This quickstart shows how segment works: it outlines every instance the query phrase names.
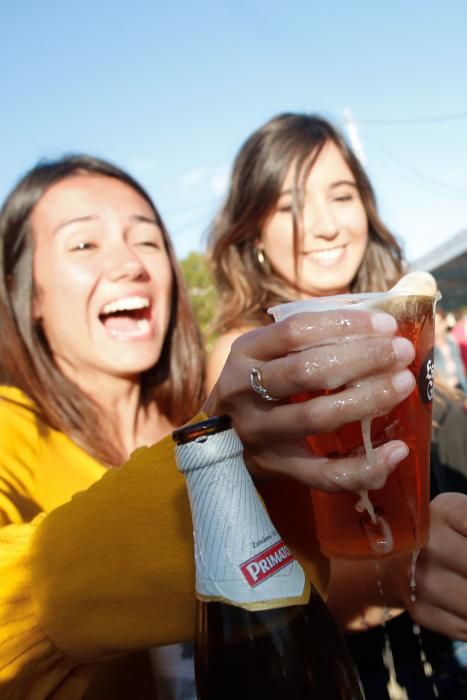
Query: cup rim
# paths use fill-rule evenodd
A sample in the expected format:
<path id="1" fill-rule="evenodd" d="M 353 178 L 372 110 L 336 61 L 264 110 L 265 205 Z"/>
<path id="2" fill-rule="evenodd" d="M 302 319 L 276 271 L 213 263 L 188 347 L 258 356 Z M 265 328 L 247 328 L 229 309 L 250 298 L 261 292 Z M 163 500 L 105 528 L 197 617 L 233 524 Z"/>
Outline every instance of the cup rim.
<path id="1" fill-rule="evenodd" d="M 396 289 L 392 289 L 384 292 L 348 293 L 335 295 L 316 297 L 311 297 L 307 299 L 296 300 L 275 305 L 267 309 L 267 313 L 273 316 L 276 321 L 294 314 L 303 312 L 326 311 L 337 310 L 347 306 L 372 309 L 372 303 L 367 307 L 367 302 L 374 302 L 381 299 L 400 297 L 418 297 L 432 300 L 434 303 L 442 297 L 438 289 L 435 295 L 416 292 L 400 291 Z M 286 316 L 282 315 L 286 308 Z"/>

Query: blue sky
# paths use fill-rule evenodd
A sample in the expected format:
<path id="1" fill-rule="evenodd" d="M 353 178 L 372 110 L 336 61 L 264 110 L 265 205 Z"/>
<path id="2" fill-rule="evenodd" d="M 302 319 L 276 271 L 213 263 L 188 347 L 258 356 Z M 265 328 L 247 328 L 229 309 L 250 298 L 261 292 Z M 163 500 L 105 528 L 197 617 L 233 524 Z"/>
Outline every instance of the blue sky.
<path id="1" fill-rule="evenodd" d="M 392 0 L 384 3 L 371 0 L 291 0 L 287 3 L 270 0 L 209 0 L 161 2 L 154 0 L 78 0 L 74 4 L 58 0 L 18 0 L 3 4 L 0 13 L 0 89 L 1 93 L 0 166 L 0 197 L 4 197 L 17 178 L 39 159 L 69 152 L 86 152 L 105 157 L 130 170 L 149 190 L 167 223 L 180 256 L 203 248 L 203 235 L 222 198 L 233 157 L 246 137 L 272 115 L 284 111 L 316 111 L 343 128 L 343 109 L 351 108 L 384 220 L 404 244 L 409 260 L 419 257 L 467 226 L 467 51 L 466 46 L 467 4 L 460 0 Z"/>

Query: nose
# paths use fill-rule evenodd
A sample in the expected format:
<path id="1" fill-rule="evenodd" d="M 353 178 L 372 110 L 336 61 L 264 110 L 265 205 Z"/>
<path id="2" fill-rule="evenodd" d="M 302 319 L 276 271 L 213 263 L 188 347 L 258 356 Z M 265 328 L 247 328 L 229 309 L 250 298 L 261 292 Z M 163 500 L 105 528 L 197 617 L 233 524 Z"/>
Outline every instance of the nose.
<path id="1" fill-rule="evenodd" d="M 303 214 L 304 232 L 305 236 L 312 236 L 316 238 L 323 238 L 327 240 L 333 240 L 339 234 L 339 227 L 331 208 L 326 200 L 321 202 L 314 202 L 312 207 L 305 205 Z"/>
<path id="2" fill-rule="evenodd" d="M 107 270 L 107 275 L 110 280 L 115 282 L 123 280 L 142 280 L 147 277 L 147 273 L 142 261 L 138 255 L 124 242 L 118 245 L 114 245 L 111 251 L 108 251 Z"/>

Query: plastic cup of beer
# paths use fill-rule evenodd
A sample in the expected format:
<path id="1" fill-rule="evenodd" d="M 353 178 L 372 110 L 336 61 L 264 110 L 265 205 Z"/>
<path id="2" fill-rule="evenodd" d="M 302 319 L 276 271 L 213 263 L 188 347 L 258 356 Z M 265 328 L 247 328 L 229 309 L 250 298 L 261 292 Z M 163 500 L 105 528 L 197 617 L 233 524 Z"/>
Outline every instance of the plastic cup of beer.
<path id="1" fill-rule="evenodd" d="M 413 273 L 404 276 L 395 287 L 385 293 L 351 294 L 313 298 L 276 306 L 268 310 L 277 321 L 299 312 L 356 309 L 384 310 L 394 316 L 398 324 L 398 334 L 407 338 L 414 344 L 416 351 L 415 360 L 408 366 L 416 378 L 417 386 L 409 396 L 385 416 L 369 416 L 362 421 L 346 424 L 334 432 L 311 436 L 307 438 L 314 454 L 334 458 L 365 454 L 370 465 L 375 447 L 394 439 L 402 440 L 409 446 L 409 454 L 388 477 L 385 484 L 381 489 L 355 493 L 345 492 L 330 494 L 314 489 L 310 490 L 317 533 L 322 552 L 330 557 L 353 559 L 384 558 L 414 552 L 427 542 L 429 525 L 430 464 L 430 447 L 432 423 L 434 312 L 436 302 L 440 297 L 434 278 L 426 272 Z M 302 394 L 291 397 L 291 401 L 303 401 L 323 393 L 333 393 L 337 390 Z"/>

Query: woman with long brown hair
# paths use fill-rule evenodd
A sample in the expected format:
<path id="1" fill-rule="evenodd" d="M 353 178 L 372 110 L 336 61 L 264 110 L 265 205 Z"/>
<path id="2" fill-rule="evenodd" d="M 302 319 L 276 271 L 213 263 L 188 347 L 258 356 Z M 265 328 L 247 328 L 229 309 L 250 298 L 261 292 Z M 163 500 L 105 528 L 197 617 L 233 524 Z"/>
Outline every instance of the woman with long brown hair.
<path id="1" fill-rule="evenodd" d="M 185 290 L 166 230 L 150 197 L 134 179 L 114 165 L 86 156 L 76 156 L 39 164 L 22 178 L 4 203 L 0 217 L 0 441 L 0 695 L 15 700 L 153 697 L 155 692 L 146 651 L 154 646 L 192 639 L 194 623 L 192 524 L 183 479 L 176 471 L 171 431 L 196 413 L 203 401 L 204 368 L 202 353 Z M 409 343 L 402 358 L 390 353 L 396 328 L 390 315 L 353 313 L 349 326 L 361 337 L 361 356 L 350 355 L 339 341 L 343 331 L 340 315 L 317 315 L 310 326 L 303 314 L 300 327 L 289 321 L 242 336 L 202 410 L 204 415 L 229 414 L 244 445 L 247 465 L 254 474 L 286 472 L 323 489 L 339 490 L 339 475 L 346 473 L 348 488 L 367 488 L 393 470 L 407 446 L 395 440 L 379 447 L 374 470 L 362 470 L 362 459 L 315 460 L 303 444 L 308 432 L 331 430 L 345 422 L 360 419 L 363 395 L 377 413 L 389 410 L 406 396 L 414 383 L 406 367 L 413 353 Z M 310 379 L 305 367 L 317 358 L 315 348 L 325 326 L 349 382 L 356 384 L 344 408 L 332 397 L 309 401 L 305 407 L 265 401 L 252 390 L 250 381 L 260 367 L 262 381 L 276 397 L 287 397 L 298 384 L 304 390 L 324 388 L 330 367 L 325 358 L 319 359 L 322 375 Z M 319 589 L 325 586 L 326 570 L 317 551 L 310 549 L 302 562 Z M 361 360 L 369 347 L 371 359 Z"/>
<path id="2" fill-rule="evenodd" d="M 41 415 L 51 427 L 68 434 L 90 454 L 101 461 L 112 465 L 121 464 L 129 451 L 122 443 L 118 424 L 113 426 L 109 413 L 103 415 L 87 392 L 80 389 L 83 379 L 76 380 L 74 366 L 79 359 L 67 356 L 64 349 L 54 353 L 54 345 L 63 341 L 71 326 L 81 353 L 90 363 L 86 324 L 95 321 L 94 337 L 102 327 L 115 345 L 118 341 L 131 352 L 152 355 L 149 367 L 142 372 L 140 386 L 142 405 L 146 411 L 157 405 L 162 420 L 161 433 L 167 432 L 167 425 L 180 425 L 195 414 L 202 402 L 204 366 L 198 331 L 192 318 L 189 302 L 166 230 L 149 197 L 135 180 L 111 164 L 91 157 L 78 156 L 39 166 L 26 176 L 4 205 L 1 221 L 2 264 L 6 273 L 0 280 L 0 298 L 2 302 L 2 345 L 1 362 L 4 379 L 28 395 Z M 94 259 L 105 254 L 99 215 L 80 216 L 81 208 L 87 205 L 90 211 L 98 211 L 105 184 L 109 186 L 108 207 L 112 205 L 111 197 L 122 200 L 129 191 L 145 203 L 145 213 L 134 215 L 129 235 L 134 248 L 142 250 L 146 258 L 158 265 L 157 286 L 138 266 L 136 259 L 122 262 L 128 269 L 109 271 L 108 293 L 102 293 L 102 308 L 94 309 L 96 319 L 80 317 L 76 283 L 81 285 L 81 294 L 91 297 L 101 271 L 93 273 Z M 113 306 L 104 303 L 117 287 L 119 275 L 129 278 L 125 287 L 142 289 L 144 294 Z M 48 241 L 31 236 L 31 229 L 52 226 L 56 225 L 51 235 L 55 240 L 52 250 Z M 158 339 L 154 342 L 157 329 L 150 328 L 157 316 L 164 316 Z M 34 280 L 21 273 L 34 265 L 36 276 Z M 85 173 L 88 177 L 82 184 L 93 183 L 94 189 L 77 186 Z M 164 297 L 166 308 L 153 307 Z M 47 324 L 41 323 L 43 317 L 42 304 L 45 308 Z M 154 424 L 154 415 L 144 418 Z"/>
<path id="3" fill-rule="evenodd" d="M 251 135 L 242 146 L 235 160 L 226 200 L 211 228 L 210 251 L 214 276 L 221 300 L 217 326 L 221 333 L 235 334 L 241 328 L 259 326 L 272 321 L 266 310 L 275 304 L 301 297 L 336 293 L 343 290 L 355 292 L 388 289 L 400 278 L 403 268 L 403 256 L 399 244 L 380 219 L 372 186 L 358 160 L 337 130 L 327 121 L 319 117 L 300 114 L 283 114 L 270 120 Z M 325 172 L 336 164 L 340 170 L 326 196 L 332 204 L 335 215 L 343 218 L 345 231 L 343 236 L 328 219 L 316 225 L 325 227 L 312 250 L 303 250 L 303 211 L 311 211 L 309 206 L 305 209 L 305 189 L 308 178 L 317 176 L 316 164 L 324 159 Z M 319 202 L 313 216 L 327 215 Z"/>
<path id="4" fill-rule="evenodd" d="M 385 291 L 394 285 L 403 274 L 405 265 L 401 247 L 379 216 L 372 186 L 362 166 L 338 130 L 328 121 L 317 115 L 285 113 L 272 118 L 249 136 L 235 158 L 227 197 L 210 230 L 210 252 L 213 272 L 220 296 L 217 326 L 220 333 L 208 360 L 208 387 L 214 383 L 235 339 L 245 331 L 273 323 L 267 309 L 276 304 L 303 298 L 353 292 Z M 427 608 L 420 600 L 412 601 L 397 587 L 399 562 L 392 560 L 381 562 L 379 569 L 385 596 L 383 603 L 373 564 L 336 561 L 332 562 L 328 604 L 347 631 L 369 698 L 381 699 L 387 696 L 387 672 L 383 664 L 386 630 L 393 629 L 395 641 L 396 668 L 410 692 L 409 698 L 425 699 L 432 692 L 431 681 L 425 677 L 420 662 L 418 641 L 411 633 L 412 622 L 402 609 L 409 608 L 416 621 L 455 637 L 460 631 L 445 610 L 457 611 L 465 619 L 463 604 L 444 601 L 430 618 L 426 616 Z M 452 497 L 452 513 L 465 501 L 461 494 L 440 495 L 432 505 L 432 539 L 418 560 L 417 583 L 419 592 L 433 584 L 425 579 L 427 563 L 439 562 L 458 536 L 447 515 Z M 450 698 L 467 692 L 467 681 L 453 659 L 450 639 L 427 632 L 425 636 L 441 697 Z M 464 568 L 454 554 L 445 569 L 458 573 L 457 581 L 467 587 Z M 280 486 L 273 484 L 262 490 L 275 490 L 277 503 L 283 503 Z M 298 488 L 293 517 L 300 519 L 301 496 Z M 394 620 L 382 627 L 386 612 Z M 437 591 L 432 600 L 444 594 Z"/>

